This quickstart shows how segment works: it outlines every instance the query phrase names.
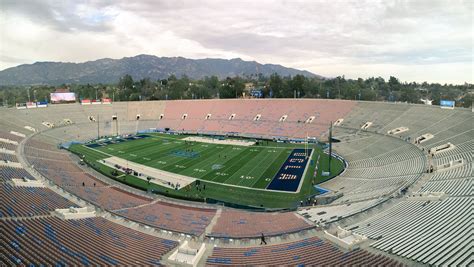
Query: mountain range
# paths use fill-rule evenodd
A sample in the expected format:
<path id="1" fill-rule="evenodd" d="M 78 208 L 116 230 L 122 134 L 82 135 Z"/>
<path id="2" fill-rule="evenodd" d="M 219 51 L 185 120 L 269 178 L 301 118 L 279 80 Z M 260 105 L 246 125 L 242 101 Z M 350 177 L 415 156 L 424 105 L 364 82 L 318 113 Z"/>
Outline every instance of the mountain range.
<path id="1" fill-rule="evenodd" d="M 180 77 L 185 74 L 192 79 L 198 79 L 214 75 L 221 78 L 249 75 L 260 73 L 267 77 L 274 73 L 284 76 L 300 74 L 309 77 L 321 77 L 310 72 L 273 64 L 263 64 L 253 61 L 245 61 L 239 58 L 227 60 L 214 58 L 198 59 L 189 59 L 181 57 L 159 57 L 151 55 L 138 55 L 133 57 L 125 57 L 121 59 L 113 59 L 107 58 L 81 63 L 57 62 L 38 62 L 31 64 L 25 64 L 0 71 L 0 85 L 55 85 L 76 83 L 80 84 L 117 83 L 121 77 L 127 74 L 131 75 L 134 80 L 148 78 L 155 80 L 168 78 L 171 74 Z"/>

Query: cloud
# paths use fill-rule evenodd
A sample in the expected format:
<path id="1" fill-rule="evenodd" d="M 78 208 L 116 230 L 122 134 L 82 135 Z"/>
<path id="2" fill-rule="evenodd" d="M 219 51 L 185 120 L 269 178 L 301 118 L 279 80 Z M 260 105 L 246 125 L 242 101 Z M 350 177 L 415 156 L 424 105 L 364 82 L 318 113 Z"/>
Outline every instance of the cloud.
<path id="1" fill-rule="evenodd" d="M 395 75 L 403 81 L 472 82 L 473 38 L 472 1 L 405 1 L 401 0 L 385 1 L 290 1 L 286 0 L 236 1 L 209 0 L 203 1 L 125 1 L 15 1 L 3 0 L 0 9 L 5 21 L 0 28 L 0 68 L 42 60 L 84 61 L 105 57 L 119 58 L 144 53 L 160 56 L 181 56 L 193 58 L 212 57 L 231 58 L 235 57 L 267 63 L 275 63 L 297 68 L 301 68 L 330 77 L 345 75 L 350 78 Z"/>
<path id="2" fill-rule="evenodd" d="M 113 18 L 108 12 L 107 5 L 95 4 L 89 1 L 63 1 L 59 0 L 53 1 L 31 0 L 25 1 L 3 0 L 1 7 L 6 16 L 25 17 L 33 22 L 46 27 L 50 27 L 55 30 L 64 32 L 79 31 L 105 31 L 110 29 L 107 22 Z"/>

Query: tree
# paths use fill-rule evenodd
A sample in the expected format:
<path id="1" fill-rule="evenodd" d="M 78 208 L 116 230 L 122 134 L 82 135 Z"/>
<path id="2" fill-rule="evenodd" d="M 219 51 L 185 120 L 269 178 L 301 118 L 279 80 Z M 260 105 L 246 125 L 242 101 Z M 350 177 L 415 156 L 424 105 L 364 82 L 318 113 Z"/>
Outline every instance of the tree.
<path id="1" fill-rule="evenodd" d="M 275 73 L 270 76 L 269 85 L 270 90 L 273 92 L 273 97 L 279 98 L 280 97 L 284 97 L 284 84 L 282 79 L 280 75 L 276 73 Z"/>
<path id="2" fill-rule="evenodd" d="M 167 88 L 168 90 L 168 99 L 177 99 L 186 98 L 185 94 L 189 87 L 189 80 L 185 77 L 178 79 L 173 75 L 171 75 L 168 79 L 168 84 Z"/>
<path id="3" fill-rule="evenodd" d="M 460 100 L 462 107 L 467 108 L 471 108 L 473 103 L 473 99 L 474 99 L 473 95 L 469 93 L 466 93 Z"/>
<path id="4" fill-rule="evenodd" d="M 304 96 L 304 92 L 303 87 L 305 82 L 305 78 L 303 75 L 299 75 L 299 74 L 292 78 L 289 84 L 290 90 L 293 90 L 293 95 L 295 92 L 297 97 L 302 97 Z"/>
<path id="5" fill-rule="evenodd" d="M 393 76 L 390 76 L 388 84 L 391 91 L 399 91 L 400 89 L 400 84 L 397 78 Z"/>
<path id="6" fill-rule="evenodd" d="M 242 96 L 245 86 L 244 82 L 243 81 L 240 77 L 237 77 L 233 78 L 227 77 L 225 81 L 222 84 L 220 96 L 222 98 L 238 98 Z"/>
<path id="7" fill-rule="evenodd" d="M 217 94 L 219 90 L 219 80 L 217 76 L 213 76 L 209 77 L 206 76 L 203 81 L 203 85 L 204 89 L 205 90 L 209 92 L 205 95 L 213 95 L 217 97 Z"/>
<path id="8" fill-rule="evenodd" d="M 119 88 L 122 89 L 132 89 L 134 82 L 132 77 L 128 74 L 127 74 L 121 78 L 120 79 L 118 85 Z"/>

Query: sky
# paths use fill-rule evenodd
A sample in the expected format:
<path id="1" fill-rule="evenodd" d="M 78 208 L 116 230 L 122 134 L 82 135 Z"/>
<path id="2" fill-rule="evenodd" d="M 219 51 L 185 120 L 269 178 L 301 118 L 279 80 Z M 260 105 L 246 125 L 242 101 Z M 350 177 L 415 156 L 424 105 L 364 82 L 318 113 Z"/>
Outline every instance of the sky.
<path id="1" fill-rule="evenodd" d="M 147 0 L 141 1 L 119 0 L 78 0 L 74 1 L 58 0 L 0 0 L 0 70 L 19 65 L 43 61 L 81 62 L 103 58 L 119 58 L 145 54 L 170 57 L 179 56 L 190 58 L 239 58 L 303 69 L 327 77 L 344 76 L 348 78 L 389 77 L 394 76 L 403 81 L 450 83 L 456 84 L 473 83 L 474 32 L 473 27 L 474 0 L 406 0 L 364 1 L 334 0 L 330 1 L 308 0 L 202 0 Z"/>

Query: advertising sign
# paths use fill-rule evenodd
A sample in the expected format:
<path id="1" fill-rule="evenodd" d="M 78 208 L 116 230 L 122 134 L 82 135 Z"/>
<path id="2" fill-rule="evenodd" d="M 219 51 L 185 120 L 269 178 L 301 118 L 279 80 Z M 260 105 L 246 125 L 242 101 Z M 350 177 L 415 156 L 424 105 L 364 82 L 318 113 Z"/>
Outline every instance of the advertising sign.
<path id="1" fill-rule="evenodd" d="M 71 92 L 68 92 L 64 93 L 51 93 L 50 95 L 51 103 L 70 102 L 75 102 L 76 100 L 76 98 L 75 93 Z"/>
<path id="2" fill-rule="evenodd" d="M 455 101 L 447 100 L 440 100 L 440 104 L 441 108 L 453 109 L 455 106 Z"/>
<path id="3" fill-rule="evenodd" d="M 46 101 L 41 101 L 43 102 L 38 102 L 36 103 L 37 107 L 41 108 L 42 107 L 48 107 L 48 102 Z"/>
<path id="4" fill-rule="evenodd" d="M 26 106 L 28 109 L 32 108 L 36 108 L 37 106 L 36 107 L 36 102 L 28 102 L 27 101 Z"/>

